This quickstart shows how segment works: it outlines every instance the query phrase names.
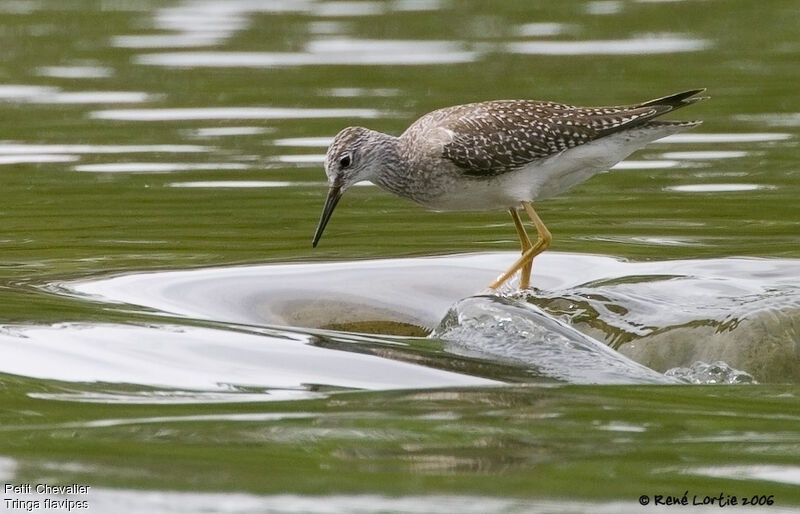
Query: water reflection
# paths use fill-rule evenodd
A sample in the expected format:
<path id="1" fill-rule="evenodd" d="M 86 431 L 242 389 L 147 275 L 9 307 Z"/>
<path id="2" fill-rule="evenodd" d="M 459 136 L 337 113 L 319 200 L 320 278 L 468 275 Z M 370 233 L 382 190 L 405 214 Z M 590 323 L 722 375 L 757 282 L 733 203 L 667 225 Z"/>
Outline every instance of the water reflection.
<path id="1" fill-rule="evenodd" d="M 37 96 L 26 100 L 32 103 L 61 104 L 99 104 L 106 103 L 110 104 L 127 103 L 143 103 L 151 100 L 153 96 L 147 93 L 141 92 L 107 91 L 88 91 L 66 92 L 61 91 L 50 94 Z"/>
<path id="2" fill-rule="evenodd" d="M 82 155 L 157 153 L 200 153 L 210 151 L 209 147 L 194 145 L 105 145 L 83 144 L 44 144 L 7 142 L 0 144 L 0 165 L 6 165 L 32 163 L 58 163 L 79 161 Z M 163 172 L 183 170 L 224 169 L 245 169 L 249 167 L 239 163 L 136 163 L 117 162 L 113 163 L 77 165 L 73 169 L 77 171 L 98 172 Z"/>
<path id="3" fill-rule="evenodd" d="M 288 164 L 305 165 L 320 165 L 325 162 L 326 154 L 300 154 L 298 155 L 278 155 L 271 158 L 272 161 Z"/>
<path id="4" fill-rule="evenodd" d="M 695 238 L 683 237 L 649 236 L 624 236 L 602 235 L 585 236 L 585 239 L 592 241 L 610 242 L 620 244 L 632 244 L 649 246 L 657 248 L 662 248 L 666 246 L 677 247 L 685 247 L 704 246 L 703 242 Z M 646 227 L 648 226 L 652 227 L 652 223 L 642 222 L 639 224 Z"/>
<path id="5" fill-rule="evenodd" d="M 483 56 L 481 52 L 466 49 L 463 43 L 452 41 L 378 40 L 341 38 L 308 41 L 304 52 L 246 52 L 212 51 L 175 52 L 138 55 L 135 59 L 137 64 L 182 68 L 217 67 L 221 68 L 234 67 L 264 68 L 294 66 L 359 65 L 425 65 L 472 62 Z M 709 47 L 710 43 L 704 40 L 665 35 L 624 40 L 592 41 L 527 41 L 506 43 L 504 50 L 510 53 L 548 55 L 636 55 L 699 51 Z"/>
<path id="6" fill-rule="evenodd" d="M 93 384 L 86 386 L 87 391 L 75 392 L 81 386 L 77 384 L 69 386 L 69 392 L 45 393 L 35 392 L 29 393 L 28 397 L 40 399 L 87 403 L 136 405 L 138 404 L 159 405 L 214 404 L 243 403 L 273 401 L 293 401 L 317 398 L 325 395 L 305 390 L 289 390 L 271 389 L 266 392 L 251 392 L 235 390 L 228 392 L 220 392 L 173 390 L 154 390 L 132 391 L 128 389 L 112 390 L 111 386 L 107 384 L 100 386 Z M 105 427 L 114 425 L 106 420 Z M 141 419 L 134 423 L 149 422 Z M 132 420 L 125 420 L 129 425 Z M 92 426 L 99 426 L 95 421 Z"/>
<path id="7" fill-rule="evenodd" d="M 143 145 L 114 145 L 92 144 L 46 144 L 24 143 L 12 143 L 0 143 L 0 155 L 68 154 L 115 154 L 138 153 L 194 153 L 211 151 L 209 147 L 196 145 L 177 145 L 165 144 Z"/>
<path id="8" fill-rule="evenodd" d="M 667 34 L 619 40 L 550 41 L 531 41 L 506 43 L 505 50 L 511 53 L 543 55 L 639 55 L 701 51 L 710 47 L 711 43 L 706 40 L 689 38 Z"/>
<path id="9" fill-rule="evenodd" d="M 381 118 L 387 114 L 377 109 L 355 108 L 291 108 L 269 107 L 205 107 L 203 108 L 170 108 L 102 110 L 89 113 L 90 118 L 107 120 L 130 121 L 181 121 L 204 120 L 251 119 L 259 120 L 272 119 L 311 119 L 334 118 Z"/>
<path id="10" fill-rule="evenodd" d="M 0 100 L 20 102 L 35 104 L 88 104 L 143 103 L 153 99 L 152 95 L 142 92 L 120 91 L 64 91 L 56 87 L 21 85 L 0 85 Z"/>
<path id="11" fill-rule="evenodd" d="M 739 192 L 752 191 L 762 189 L 773 189 L 774 186 L 759 184 L 737 183 L 719 183 L 715 184 L 689 184 L 665 187 L 665 189 L 670 191 L 692 193 L 710 193 Z"/>
<path id="12" fill-rule="evenodd" d="M 753 480 L 782 483 L 796 485 L 800 485 L 800 467 L 791 465 L 727 465 L 709 467 L 700 467 L 690 468 L 685 471 L 685 474 L 710 476 L 720 478 L 729 478 L 739 480 Z"/>
<path id="13" fill-rule="evenodd" d="M 112 39 L 112 45 L 125 48 L 150 48 L 211 46 L 221 44 L 249 25 L 247 17 L 257 13 L 272 13 L 305 12 L 309 10 L 312 2 L 305 0 L 274 0 L 257 2 L 250 0 L 229 0 L 225 2 L 215 2 L 203 0 L 188 0 L 176 5 L 155 10 L 153 18 L 154 28 L 161 31 L 171 31 L 175 34 L 120 35 Z"/>
<path id="14" fill-rule="evenodd" d="M 18 155 L 0 155 L 0 165 L 30 164 L 52 163 L 73 162 L 79 159 L 79 157 L 75 155 L 43 154 L 31 153 L 30 154 Z"/>
<path id="15" fill-rule="evenodd" d="M 541 37 L 561 35 L 567 31 L 570 27 L 567 25 L 562 23 L 548 22 L 533 22 L 520 25 L 516 30 L 518 36 L 525 37 Z"/>
<path id="16" fill-rule="evenodd" d="M 394 12 L 427 11 L 437 10 L 443 8 L 441 0 L 394 0 L 386 2 L 360 1 L 356 2 L 348 1 L 275 0 L 263 1 L 241 0 L 228 0 L 224 2 L 212 2 L 204 0 L 187 0 L 177 5 L 156 10 L 153 17 L 153 25 L 156 30 L 174 32 L 170 34 L 149 34 L 119 35 L 112 38 L 112 46 L 123 48 L 169 48 L 210 47 L 222 44 L 250 25 L 250 17 L 256 14 L 272 14 L 301 13 L 309 16 L 313 19 L 362 16 L 372 16 Z M 332 32 L 339 32 L 340 25 L 333 22 L 323 22 L 335 28 Z"/>
<path id="17" fill-rule="evenodd" d="M 40 3 L 33 0 L 8 0 L 0 3 L 0 12 L 10 14 L 20 15 L 21 14 L 29 14 L 36 11 L 37 9 L 41 7 Z"/>
<path id="18" fill-rule="evenodd" d="M 167 184 L 168 187 L 185 188 L 271 188 L 294 187 L 306 185 L 322 186 L 322 183 L 304 183 L 285 181 L 201 181 L 175 182 Z"/>
<path id="19" fill-rule="evenodd" d="M 361 1 L 322 1 L 314 3 L 311 12 L 314 16 L 323 17 L 336 17 L 371 16 L 385 13 L 385 3 L 365 0 Z"/>
<path id="20" fill-rule="evenodd" d="M 702 151 L 692 151 L 670 152 L 666 152 L 662 154 L 662 157 L 666 159 L 687 160 L 719 159 L 740 158 L 747 156 L 750 153 L 746 151 L 720 150 L 706 150 Z"/>
<path id="21" fill-rule="evenodd" d="M 112 38 L 112 46 L 120 48 L 134 48 L 138 49 L 155 48 L 167 48 L 198 47 L 213 46 L 223 42 L 229 36 L 224 32 L 211 31 L 207 33 L 190 33 L 162 35 L 164 34 L 132 35 L 116 36 Z"/>
<path id="22" fill-rule="evenodd" d="M 586 4 L 585 10 L 588 15 L 611 15 L 619 13 L 623 7 L 623 2 L 616 0 L 592 0 Z"/>
<path id="23" fill-rule="evenodd" d="M 322 96 L 345 97 L 389 97 L 398 96 L 401 94 L 401 90 L 390 88 L 351 88 L 331 88 L 323 90 Z"/>
<path id="24" fill-rule="evenodd" d="M 301 138 L 282 138 L 273 140 L 273 144 L 277 146 L 302 147 L 328 147 L 332 141 L 334 137 L 303 137 Z"/>
<path id="25" fill-rule="evenodd" d="M 101 419 L 82 422 L 63 424 L 59 428 L 102 428 L 131 425 L 152 424 L 183 423 L 220 421 L 263 422 L 278 421 L 288 419 L 301 419 L 313 417 L 311 413 L 290 412 L 286 413 L 242 413 L 174 416 L 168 416 L 141 418 Z M 37 395 L 33 397 L 64 400 L 68 398 L 49 396 Z"/>
<path id="26" fill-rule="evenodd" d="M 697 143 L 739 143 L 762 142 L 784 141 L 792 138 L 794 135 L 787 133 L 706 133 L 695 132 L 691 133 L 675 134 L 658 140 L 657 143 L 673 143 L 684 144 L 688 143 L 692 144 Z"/>
<path id="27" fill-rule="evenodd" d="M 55 94 L 59 88 L 44 86 L 21 85 L 13 84 L 0 84 L 0 100 L 9 101 L 23 101 L 45 95 Z"/>
<path id="28" fill-rule="evenodd" d="M 776 127 L 800 127 L 800 113 L 796 112 L 780 112 L 778 113 L 769 113 L 746 115 L 739 115 L 734 117 L 737 119 L 743 121 L 752 122 L 761 125 L 765 124 Z"/>
<path id="29" fill-rule="evenodd" d="M 659 169 L 672 168 L 677 166 L 681 163 L 675 160 L 664 159 L 652 160 L 632 160 L 628 160 L 622 161 L 613 166 L 612 169 L 617 170 L 642 169 Z"/>
<path id="30" fill-rule="evenodd" d="M 74 166 L 72 170 L 83 172 L 108 173 L 167 173 L 181 171 L 216 170 L 241 170 L 248 169 L 252 166 L 240 163 L 177 163 L 155 162 L 113 162 L 115 163 L 87 164 Z"/>
<path id="31" fill-rule="evenodd" d="M 0 334 L 0 346 L 3 356 L 0 372 L 29 377 L 67 382 L 103 382 L 109 384 L 134 384 L 140 387 L 187 391 L 231 392 L 238 389 L 247 394 L 257 387 L 266 399 L 277 400 L 304 397 L 314 390 L 309 384 L 322 384 L 330 388 L 385 389 L 488 385 L 494 381 L 366 354 L 329 348 L 316 344 L 317 337 L 297 332 L 246 333 L 234 330 L 224 330 L 172 325 L 138 326 L 63 323 L 51 326 L 5 326 Z M 147 397 L 137 393 L 136 397 L 141 403 Z"/>
<path id="32" fill-rule="evenodd" d="M 350 39 L 341 38 L 337 39 L 314 40 L 307 43 L 305 52 L 233 52 L 219 51 L 158 53 L 138 55 L 134 60 L 138 64 L 182 68 L 216 67 L 220 68 L 237 67 L 262 68 L 293 66 L 360 65 L 429 65 L 449 63 L 464 63 L 476 60 L 478 53 L 464 49 L 462 44 L 448 41 L 384 40 Z"/>
<path id="33" fill-rule="evenodd" d="M 112 76 L 113 72 L 110 68 L 100 65 L 72 65 L 68 66 L 44 66 L 36 69 L 37 75 L 57 78 L 82 79 L 108 78 Z"/>
<path id="34" fill-rule="evenodd" d="M 387 333 L 395 323 L 433 329 L 449 310 L 456 322 L 438 330 L 439 336 L 456 331 L 462 348 L 506 361 L 519 360 L 541 369 L 548 355 L 567 360 L 544 374 L 579 382 L 580 370 L 565 363 L 579 357 L 534 351 L 531 341 L 551 341 L 562 329 L 521 305 L 501 305 L 492 300 L 478 301 L 474 296 L 516 257 L 514 252 L 416 259 L 360 261 L 358 266 L 346 263 L 276 265 L 140 274 L 60 285 L 66 291 L 114 302 L 123 302 L 187 317 L 264 326 L 338 327 Z M 800 380 L 787 362 L 795 362 L 794 339 L 800 332 L 800 262 L 786 259 L 717 259 L 678 261 L 627 262 L 607 257 L 549 252 L 539 257 L 532 280 L 540 289 L 513 299 L 540 307 L 550 315 L 615 348 L 637 362 L 660 371 L 721 360 L 763 382 Z M 654 235 L 648 245 L 693 244 L 680 239 L 663 241 Z M 576 345 L 594 345 L 577 332 L 565 337 Z M 588 353 L 597 364 L 605 355 Z M 769 341 L 769 351 L 756 350 Z M 533 326 L 544 332 L 536 337 Z"/>
<path id="35" fill-rule="evenodd" d="M 205 127 L 191 130 L 190 133 L 193 137 L 200 138 L 232 137 L 237 136 L 259 135 L 269 133 L 270 129 L 264 127 L 250 126 L 233 126 L 231 127 Z"/>

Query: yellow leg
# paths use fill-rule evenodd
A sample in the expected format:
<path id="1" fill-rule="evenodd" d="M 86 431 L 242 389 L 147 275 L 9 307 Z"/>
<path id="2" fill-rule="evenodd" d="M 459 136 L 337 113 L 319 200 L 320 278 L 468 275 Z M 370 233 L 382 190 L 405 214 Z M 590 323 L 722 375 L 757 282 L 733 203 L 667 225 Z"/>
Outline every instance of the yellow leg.
<path id="1" fill-rule="evenodd" d="M 519 238 L 521 247 L 522 255 L 532 246 L 532 244 L 516 209 L 512 207 L 509 212 L 515 225 Z M 529 287 L 532 262 L 528 262 L 522 269 L 520 280 L 520 289 L 526 289 Z"/>
<path id="2" fill-rule="evenodd" d="M 550 232 L 541 220 L 529 202 L 522 202 L 521 204 L 528 214 L 537 231 L 537 241 L 524 251 L 521 257 L 500 277 L 493 283 L 489 287 L 493 289 L 497 289 L 518 271 L 532 265 L 533 259 L 539 254 L 548 249 L 552 241 L 552 237 Z"/>

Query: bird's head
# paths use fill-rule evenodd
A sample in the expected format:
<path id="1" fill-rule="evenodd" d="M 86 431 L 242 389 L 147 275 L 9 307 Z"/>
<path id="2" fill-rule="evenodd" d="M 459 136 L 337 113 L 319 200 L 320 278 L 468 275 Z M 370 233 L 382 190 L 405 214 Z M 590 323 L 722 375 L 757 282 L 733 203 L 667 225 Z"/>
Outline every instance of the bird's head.
<path id="1" fill-rule="evenodd" d="M 347 127 L 337 134 L 327 150 L 325 165 L 325 170 L 330 188 L 337 187 L 343 192 L 355 183 L 370 179 L 376 171 L 376 166 L 379 164 L 373 142 L 380 133 L 361 127 Z"/>
<path id="2" fill-rule="evenodd" d="M 382 164 L 380 139 L 386 135 L 361 127 L 347 127 L 337 134 L 328 149 L 325 162 L 325 170 L 328 180 L 329 190 L 313 240 L 311 245 L 316 246 L 339 200 L 345 191 L 355 184 L 366 180 L 370 180 L 379 172 Z"/>

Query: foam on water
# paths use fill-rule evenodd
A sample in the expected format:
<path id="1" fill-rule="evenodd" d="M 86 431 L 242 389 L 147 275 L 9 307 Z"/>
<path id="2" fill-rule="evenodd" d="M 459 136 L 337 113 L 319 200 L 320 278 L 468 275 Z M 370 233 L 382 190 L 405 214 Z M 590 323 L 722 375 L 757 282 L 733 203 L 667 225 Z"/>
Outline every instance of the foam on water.
<path id="1" fill-rule="evenodd" d="M 755 383 L 754 379 L 750 374 L 734 369 L 724 362 L 720 361 L 710 364 L 698 361 L 689 367 L 679 367 L 668 370 L 665 375 L 676 378 L 683 381 L 696 384 L 740 384 Z"/>

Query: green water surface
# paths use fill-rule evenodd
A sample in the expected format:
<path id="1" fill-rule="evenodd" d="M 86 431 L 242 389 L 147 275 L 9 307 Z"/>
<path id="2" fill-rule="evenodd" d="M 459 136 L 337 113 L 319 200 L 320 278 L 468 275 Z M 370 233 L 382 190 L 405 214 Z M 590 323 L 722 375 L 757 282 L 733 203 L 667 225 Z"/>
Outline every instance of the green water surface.
<path id="1" fill-rule="evenodd" d="M 32 0 L 0 2 L 0 325 L 49 325 L 63 322 L 145 324 L 164 321 L 148 311 L 57 295 L 48 286 L 54 282 L 129 272 L 273 262 L 347 260 L 515 249 L 516 235 L 505 213 L 433 213 L 371 187 L 354 188 L 342 201 L 318 248 L 309 245 L 326 190 L 320 160 L 298 164 L 281 156 L 322 154 L 326 148 L 279 140 L 331 136 L 346 125 L 361 124 L 397 135 L 420 114 L 438 107 L 493 98 L 541 98 L 588 105 L 629 103 L 702 86 L 712 98 L 672 116 L 705 121 L 694 133 L 768 135 L 741 142 L 655 143 L 631 157 L 638 161 L 676 160 L 670 167 L 618 170 L 598 177 L 536 207 L 555 237 L 552 249 L 651 260 L 736 256 L 800 258 L 799 157 L 800 5 L 795 1 L 720 0 L 663 2 L 521 1 L 232 2 L 84 1 Z M 512 375 L 507 386 L 446 390 L 350 391 L 302 401 L 168 404 L 96 403 L 50 399 L 46 394 L 76 391 L 125 391 L 125 384 L 70 383 L 0 374 L 0 456 L 8 461 L 7 483 L 82 483 L 106 489 L 299 495 L 323 499 L 330 495 L 454 495 L 524 499 L 580 500 L 589 506 L 615 501 L 635 510 L 640 495 L 773 495 L 776 509 L 800 505 L 800 408 L 797 383 L 738 386 L 533 386 Z M 400 48 L 417 41 L 443 42 L 451 55 L 434 64 L 321 62 L 300 65 L 184 66 L 149 64 L 143 56 L 181 52 L 302 53 L 343 40 L 395 40 Z M 101 114 L 116 109 L 279 107 L 291 109 L 376 109 L 376 116 L 190 119 L 135 121 Z M 630 41 L 627 52 L 529 54 L 512 52 L 513 44 L 535 41 L 572 42 Z M 188 48 L 174 42 L 138 48 L 125 36 L 181 35 L 211 40 Z M 691 49 L 641 52 L 636 41 L 670 40 L 688 41 Z M 271 187 L 175 187 L 209 181 L 262 181 Z M 153 173 L 151 163 L 211 165 L 207 168 Z M 425 339 L 401 339 L 415 352 L 441 351 Z M 104 100 L 98 92 L 143 93 L 139 101 Z M 120 145 L 173 145 L 166 151 L 107 150 Z M 503 373 L 464 365 L 463 372 L 498 378 Z M 743 184 L 717 192 L 697 192 L 697 185 Z M 665 152 L 739 152 L 671 158 Z M 271 419 L 235 420 L 237 414 L 275 414 Z M 238 136 L 203 132 L 208 129 L 231 128 Z M 540 510 L 522 503 L 510 511 Z"/>

